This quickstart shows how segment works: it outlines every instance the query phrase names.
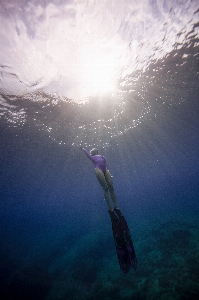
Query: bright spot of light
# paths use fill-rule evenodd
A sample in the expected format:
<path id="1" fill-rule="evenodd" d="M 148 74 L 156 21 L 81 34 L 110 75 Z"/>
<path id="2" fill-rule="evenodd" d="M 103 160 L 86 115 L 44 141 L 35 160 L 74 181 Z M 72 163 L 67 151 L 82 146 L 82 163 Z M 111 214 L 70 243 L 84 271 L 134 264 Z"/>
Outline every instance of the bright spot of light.
<path id="1" fill-rule="evenodd" d="M 87 90 L 88 94 L 92 94 L 112 92 L 115 90 L 116 68 L 118 64 L 113 54 L 113 53 L 107 51 L 92 49 L 92 48 L 82 53 L 81 57 L 80 66 L 82 74 L 83 82 L 84 86 Z"/>

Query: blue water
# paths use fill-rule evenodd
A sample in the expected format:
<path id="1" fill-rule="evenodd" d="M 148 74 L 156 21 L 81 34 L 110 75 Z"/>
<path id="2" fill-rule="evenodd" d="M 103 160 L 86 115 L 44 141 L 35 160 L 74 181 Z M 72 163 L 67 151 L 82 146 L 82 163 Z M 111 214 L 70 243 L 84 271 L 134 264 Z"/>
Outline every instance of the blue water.
<path id="1" fill-rule="evenodd" d="M 124 17 L 119 4 L 106 11 L 116 14 L 121 25 L 118 30 L 124 41 L 130 42 L 132 38 L 131 17 L 147 15 L 154 28 L 164 28 L 163 19 L 167 17 L 169 23 L 178 25 L 185 42 L 177 43 L 180 36 L 169 27 L 163 32 L 164 40 L 158 35 L 154 35 L 160 44 L 154 45 L 153 52 L 149 46 L 153 35 L 148 36 L 148 44 L 140 47 L 139 57 L 135 58 L 136 66 L 131 74 L 126 62 L 122 72 L 128 73 L 117 78 L 117 89 L 114 97 L 109 93 L 87 96 L 87 100 L 83 105 L 79 99 L 79 94 L 85 95 L 84 90 L 74 88 L 72 74 L 67 87 L 58 86 L 34 66 L 34 75 L 42 74 L 43 78 L 34 91 L 29 89 L 28 80 L 33 81 L 31 75 L 17 65 L 17 60 L 8 62 L 8 56 L 1 56 L 0 147 L 0 258 L 0 298 L 8 300 L 39 299 L 52 300 L 72 299 L 105 300 L 150 300 L 155 299 L 166 300 L 199 300 L 199 155 L 199 47 L 197 2 L 176 3 L 170 11 L 169 3 L 147 2 L 152 11 L 148 11 L 146 7 Z M 137 270 L 124 275 L 119 267 L 112 234 L 111 223 L 103 193 L 94 173 L 94 167 L 81 150 L 79 146 L 85 146 L 88 150 L 95 146 L 106 159 L 113 178 L 115 192 L 120 208 L 128 222 L 137 256 L 138 266 Z M 14 22 L 12 17 L 16 11 L 18 36 L 25 36 L 21 20 L 26 26 L 31 45 L 36 44 L 39 30 L 43 28 L 41 18 L 38 29 L 33 33 L 30 15 L 25 18 L 25 8 L 20 13 L 11 5 L 2 11 L 2 16 Z M 138 19 L 135 41 L 147 40 Z M 170 37 L 175 37 L 175 43 L 167 54 L 160 51 L 165 47 L 165 40 L 169 46 Z M 64 2 L 55 7 L 46 4 L 46 20 L 48 10 L 65 9 Z M 14 61 L 18 70 L 15 75 L 8 72 L 4 74 L 6 64 L 14 69 Z M 20 90 L 22 81 L 28 93 L 14 93 L 14 87 Z M 58 62 L 51 52 L 51 70 Z M 78 1 L 77 8 L 88 13 L 88 6 L 82 7 Z M 73 14 L 71 8 L 70 13 L 61 16 L 64 21 L 70 14 L 72 23 Z M 108 40 L 116 24 L 115 22 L 113 28 L 105 32 Z M 142 49 L 150 51 L 144 61 Z M 92 9 L 97 11 L 98 5 L 94 0 Z M 34 54 L 29 48 L 29 43 L 25 40 L 30 56 Z M 24 59 L 27 59 L 24 48 L 20 48 Z M 9 29 L 7 39 L 11 41 L 11 29 Z M 6 41 L 1 44 L 6 53 Z M 23 82 L 20 72 L 25 73 Z M 132 9 L 128 1 L 128 12 Z M 41 91 L 39 84 L 46 87 Z M 51 94 L 53 88 L 58 94 Z M 146 30 L 150 34 L 150 25 Z M 188 26 L 181 28 L 181 24 Z M 14 48 L 10 42 L 10 49 Z"/>

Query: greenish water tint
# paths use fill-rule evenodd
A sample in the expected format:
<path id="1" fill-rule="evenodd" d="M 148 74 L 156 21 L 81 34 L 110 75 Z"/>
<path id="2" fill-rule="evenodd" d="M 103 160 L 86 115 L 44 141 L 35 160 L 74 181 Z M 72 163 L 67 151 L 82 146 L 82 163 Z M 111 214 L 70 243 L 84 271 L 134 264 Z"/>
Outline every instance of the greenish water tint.
<path id="1" fill-rule="evenodd" d="M 199 141 L 199 9 L 197 1 L 172 2 L 146 1 L 132 5 L 132 1 L 117 2 L 75 1 L 38 1 L 24 2 L 9 1 L 1 3 L 0 36 L 1 41 L 0 72 L 0 237 L 0 298 L 7 300 L 76 300 L 156 300 L 199 300 L 199 210 L 198 206 L 199 184 L 199 161 L 198 157 Z M 124 275 L 119 267 L 111 230 L 111 224 L 102 190 L 95 176 L 92 163 L 80 152 L 79 145 L 88 149 L 95 147 L 105 156 L 113 178 L 115 191 L 120 208 L 128 223 L 138 260 L 138 269 Z M 86 53 L 91 55 L 94 48 L 98 50 L 90 57 L 93 64 L 97 53 L 101 53 L 100 62 L 106 53 L 112 59 L 118 58 L 114 75 L 115 90 L 101 93 L 85 88 L 88 81 L 82 72 L 82 55 Z M 91 29 L 99 33 L 89 39 Z M 86 52 L 91 41 L 92 47 Z"/>

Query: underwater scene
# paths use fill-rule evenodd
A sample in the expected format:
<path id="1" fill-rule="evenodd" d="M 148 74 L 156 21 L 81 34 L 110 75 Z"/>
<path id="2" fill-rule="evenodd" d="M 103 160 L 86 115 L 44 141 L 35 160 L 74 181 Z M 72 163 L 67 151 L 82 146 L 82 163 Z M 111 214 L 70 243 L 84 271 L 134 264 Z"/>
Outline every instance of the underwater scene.
<path id="1" fill-rule="evenodd" d="M 0 0 L 0 257 L 0 299 L 5 300 L 176 300 L 199 300 L 199 4 L 198 0 L 122 0 L 39 0 Z"/>

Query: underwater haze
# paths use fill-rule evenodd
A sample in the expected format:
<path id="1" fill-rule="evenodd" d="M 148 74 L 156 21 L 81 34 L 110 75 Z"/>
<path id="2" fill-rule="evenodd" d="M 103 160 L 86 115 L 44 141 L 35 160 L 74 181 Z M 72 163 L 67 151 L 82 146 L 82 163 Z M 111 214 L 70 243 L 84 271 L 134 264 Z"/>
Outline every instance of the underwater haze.
<path id="1" fill-rule="evenodd" d="M 6 1 L 0 0 L 0 241 L 0 298 L 4 300 L 154 300 L 199 300 L 199 70 L 199 0 L 123 0 L 88 0 L 10 0 Z M 115 192 L 119 206 L 129 225 L 138 262 L 137 270 L 130 270 L 128 274 L 123 274 L 119 266 L 112 233 L 111 222 L 102 189 L 95 176 L 94 167 L 79 147 L 89 150 L 95 147 L 104 155 L 113 178 Z"/>

